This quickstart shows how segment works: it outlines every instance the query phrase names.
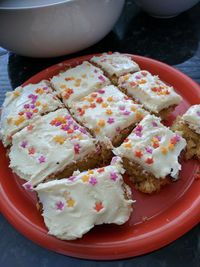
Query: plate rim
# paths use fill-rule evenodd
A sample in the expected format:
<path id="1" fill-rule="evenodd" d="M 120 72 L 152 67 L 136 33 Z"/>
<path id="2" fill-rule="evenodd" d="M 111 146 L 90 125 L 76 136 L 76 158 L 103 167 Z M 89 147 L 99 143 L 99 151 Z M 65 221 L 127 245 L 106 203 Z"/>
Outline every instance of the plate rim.
<path id="1" fill-rule="evenodd" d="M 35 243 L 47 249 L 66 255 L 84 259 L 103 260 L 110 260 L 127 258 L 144 254 L 158 249 L 172 242 L 184 234 L 197 224 L 200 220 L 200 215 L 199 211 L 200 207 L 200 181 L 198 180 L 193 181 L 191 185 L 181 198 L 185 199 L 187 195 L 195 198 L 184 204 L 185 209 L 181 203 L 176 203 L 175 207 L 170 207 L 171 212 L 177 207 L 181 212 L 181 206 L 185 213 L 180 213 L 180 216 L 173 220 L 173 223 L 169 223 L 167 228 L 164 223 L 164 229 L 160 228 L 160 231 L 154 231 L 151 233 L 150 240 L 138 239 L 138 247 L 131 243 L 131 238 L 128 242 L 118 244 L 116 252 L 113 247 L 107 248 L 101 248 L 99 252 L 89 247 L 83 248 L 83 245 L 74 243 L 77 241 L 62 241 L 46 234 L 45 232 L 38 231 L 35 226 L 34 231 L 34 235 L 30 233 L 30 224 L 25 219 L 24 222 L 21 212 L 19 217 L 15 215 L 13 218 L 13 205 L 9 200 L 3 189 L 1 182 L 1 176 L 0 179 L 0 211 L 17 230 Z M 200 97 L 200 88 L 198 84 L 189 77 L 175 68 L 157 60 L 146 57 L 124 53 L 125 54 L 130 56 L 136 60 L 141 60 L 146 62 L 149 64 L 155 64 L 170 71 L 176 76 L 182 77 L 193 89 Z M 59 63 L 53 65 L 35 74 L 22 84 L 23 86 L 31 82 L 32 80 L 45 75 L 45 72 L 53 72 L 56 70 L 60 71 L 59 67 L 68 65 L 72 62 L 81 62 L 85 60 L 89 60 L 93 55 L 100 55 L 96 53 L 94 54 L 86 55 L 65 60 Z M 63 245 L 62 248 L 57 248 L 48 241 L 53 240 L 53 244 L 62 243 L 72 245 L 67 247 Z M 153 217 L 149 222 L 143 222 L 146 224 L 155 220 Z M 169 211 L 168 209 L 162 213 L 162 215 Z M 15 210 L 18 215 L 17 210 Z"/>

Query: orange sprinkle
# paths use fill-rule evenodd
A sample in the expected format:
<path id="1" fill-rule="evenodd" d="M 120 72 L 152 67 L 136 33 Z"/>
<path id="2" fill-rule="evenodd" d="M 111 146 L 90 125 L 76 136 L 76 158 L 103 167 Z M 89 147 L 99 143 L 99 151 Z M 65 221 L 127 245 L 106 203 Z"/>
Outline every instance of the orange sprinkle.
<path id="1" fill-rule="evenodd" d="M 105 102 L 104 104 L 103 102 L 101 106 L 104 108 L 108 107 L 108 104 Z"/>
<path id="2" fill-rule="evenodd" d="M 143 79 L 140 80 L 136 83 L 140 84 L 144 84 L 148 82 L 147 81 Z"/>
<path id="3" fill-rule="evenodd" d="M 69 134 L 73 133 L 75 131 L 72 129 L 70 129 L 66 132 Z"/>
<path id="4" fill-rule="evenodd" d="M 98 126 L 103 127 L 105 126 L 105 121 L 101 119 L 101 120 L 98 121 Z"/>
<path id="5" fill-rule="evenodd" d="M 128 148 L 132 148 L 132 147 L 131 143 L 126 143 L 125 142 L 124 147 Z"/>
<path id="6" fill-rule="evenodd" d="M 106 112 L 107 115 L 111 115 L 113 113 L 111 109 L 107 109 Z"/>
<path id="7" fill-rule="evenodd" d="M 97 133 L 101 132 L 100 131 L 100 128 L 98 127 L 97 127 L 93 130 Z"/>
<path id="8" fill-rule="evenodd" d="M 96 202 L 95 205 L 95 210 L 98 212 L 104 208 L 103 204 L 101 203 L 103 202 Z"/>
<path id="9" fill-rule="evenodd" d="M 33 110 L 33 113 L 38 113 L 38 109 L 37 108 Z"/>
<path id="10" fill-rule="evenodd" d="M 113 101 L 113 97 L 111 96 L 107 98 L 108 103 L 109 102 L 112 102 Z"/>
<path id="11" fill-rule="evenodd" d="M 167 153 L 168 152 L 166 147 L 161 147 L 160 149 L 162 153 L 162 154 L 166 155 Z"/>
<path id="12" fill-rule="evenodd" d="M 25 120 L 24 116 L 21 116 L 21 117 L 16 120 L 15 120 L 14 124 L 17 126 L 18 126 L 25 121 Z"/>
<path id="13" fill-rule="evenodd" d="M 169 143 L 168 148 L 169 150 L 173 150 L 175 146 L 173 145 L 175 144 Z"/>
<path id="14" fill-rule="evenodd" d="M 41 104 L 40 100 L 39 102 L 38 100 L 35 104 L 36 106 L 40 106 Z"/>

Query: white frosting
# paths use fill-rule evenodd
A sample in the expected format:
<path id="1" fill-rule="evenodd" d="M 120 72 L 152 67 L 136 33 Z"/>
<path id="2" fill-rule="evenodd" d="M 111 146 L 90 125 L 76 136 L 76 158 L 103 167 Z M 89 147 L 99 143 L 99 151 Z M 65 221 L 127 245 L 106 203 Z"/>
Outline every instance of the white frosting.
<path id="1" fill-rule="evenodd" d="M 91 62 L 95 63 L 111 76 L 115 74 L 118 78 L 119 77 L 130 72 L 134 72 L 139 70 L 140 69 L 137 63 L 132 60 L 129 56 L 115 52 L 116 53 L 109 54 L 105 53 L 100 56 L 94 56 L 91 60 Z"/>
<path id="2" fill-rule="evenodd" d="M 112 223 L 120 225 L 126 222 L 129 218 L 132 211 L 132 200 L 125 197 L 124 186 L 122 175 L 124 170 L 119 162 L 115 163 L 115 164 L 102 168 L 76 174 L 69 179 L 56 180 L 41 184 L 38 185 L 35 190 L 38 192 L 39 200 L 42 204 L 44 221 L 49 231 L 48 233 L 64 240 L 73 240 L 81 237 L 96 225 L 99 225 L 105 223 L 109 224 Z M 131 193 L 130 188 L 126 185 L 126 189 Z"/>
<path id="3" fill-rule="evenodd" d="M 182 120 L 188 124 L 189 128 L 190 128 L 196 132 L 196 133 L 200 134 L 200 105 L 194 105 L 190 107 L 187 111 L 182 117 Z"/>
<path id="4" fill-rule="evenodd" d="M 151 75 L 148 71 L 143 70 L 132 74 L 128 74 L 124 76 L 119 78 L 119 86 L 127 90 L 127 94 L 131 96 L 142 104 L 150 111 L 155 112 L 153 113 L 158 113 L 162 110 L 171 106 L 179 104 L 182 99 L 180 95 L 175 92 L 173 87 L 169 86 L 164 83 L 156 76 Z"/>
<path id="5" fill-rule="evenodd" d="M 47 81 L 42 80 L 40 83 L 34 84 L 29 84 L 23 87 L 17 87 L 14 91 L 6 93 L 6 97 L 2 107 L 1 122 L 1 137 L 4 144 L 6 146 L 10 144 L 12 135 L 29 124 L 32 120 L 47 112 L 55 110 L 62 105 L 50 87 Z"/>
<path id="6" fill-rule="evenodd" d="M 110 82 L 107 77 L 104 76 L 102 71 L 86 61 L 85 60 L 82 64 L 75 67 L 59 73 L 59 74 L 55 76 L 51 79 L 51 83 L 53 86 L 58 92 L 62 96 L 64 104 L 68 106 L 69 106 L 71 102 L 81 98 L 94 91 L 106 85 L 110 84 Z"/>
<path id="7" fill-rule="evenodd" d="M 131 161 L 135 162 L 140 165 L 143 169 L 152 174 L 157 178 L 164 178 L 169 175 L 174 178 L 178 178 L 178 174 L 181 169 L 181 165 L 179 164 L 178 159 L 180 152 L 184 149 L 186 145 L 186 141 L 180 136 L 169 129 L 160 123 L 160 119 L 158 117 L 151 115 L 147 115 L 137 126 L 120 147 L 114 149 L 114 153 L 122 157 L 127 158 Z"/>
<path id="8" fill-rule="evenodd" d="M 124 94 L 120 91 L 119 91 L 117 87 L 111 85 L 92 93 L 89 95 L 74 103 L 74 105 L 70 108 L 75 117 L 84 125 L 94 133 L 96 137 L 100 138 L 107 137 L 111 140 L 120 133 L 120 131 L 130 126 L 135 124 L 140 121 L 147 112 L 143 110 L 141 106 L 136 104 Z"/>
<path id="9" fill-rule="evenodd" d="M 10 167 L 22 178 L 30 182 L 30 184 L 35 185 L 42 181 L 50 175 L 54 174 L 61 171 L 70 164 L 81 160 L 91 153 L 95 153 L 96 150 L 94 141 L 88 133 L 73 120 L 66 109 L 60 109 L 37 119 L 32 125 L 28 126 L 13 136 L 13 143 L 9 153 L 10 161 Z"/>

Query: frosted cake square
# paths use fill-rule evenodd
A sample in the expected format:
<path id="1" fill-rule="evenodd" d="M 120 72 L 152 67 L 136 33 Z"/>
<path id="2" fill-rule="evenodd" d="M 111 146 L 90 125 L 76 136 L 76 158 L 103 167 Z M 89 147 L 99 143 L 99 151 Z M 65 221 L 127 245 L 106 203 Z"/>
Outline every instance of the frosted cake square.
<path id="1" fill-rule="evenodd" d="M 138 65 L 135 61 L 133 61 L 131 57 L 127 55 L 118 53 L 119 52 L 114 52 L 116 53 L 105 53 L 99 56 L 96 56 L 92 57 L 90 61 L 102 69 L 105 73 L 112 81 L 115 85 L 117 85 L 118 79 L 119 77 L 128 73 L 132 73 L 137 71 L 140 69 Z"/>
<path id="2" fill-rule="evenodd" d="M 141 106 L 136 104 L 124 94 L 118 90 L 118 88 L 113 85 L 110 85 L 90 94 L 78 101 L 71 107 L 71 111 L 76 119 L 83 125 L 89 129 L 94 136 L 98 139 L 111 141 L 114 146 L 119 145 L 127 136 L 132 130 L 138 121 L 142 120 L 142 119 L 147 112 L 143 110 Z"/>
<path id="3" fill-rule="evenodd" d="M 173 180 L 178 180 L 179 170 L 181 170 L 181 166 L 178 160 L 180 154 L 186 145 L 186 140 L 176 133 L 173 132 L 168 128 L 161 124 L 160 119 L 153 115 L 146 115 L 124 142 L 119 147 L 114 149 L 114 153 L 122 157 L 124 166 L 131 179 L 135 184 L 137 189 L 145 193 L 151 193 L 155 191 L 159 191 L 161 187 L 170 181 L 170 177 Z"/>
<path id="4" fill-rule="evenodd" d="M 122 76 L 119 80 L 119 88 L 125 93 L 134 99 L 138 101 L 149 111 L 162 118 L 166 118 L 169 113 L 180 103 L 182 99 L 181 96 L 176 93 L 173 87 L 166 84 L 160 80 L 158 76 L 155 76 L 147 71 L 143 70 L 133 74 L 129 74 Z"/>
<path id="5" fill-rule="evenodd" d="M 60 101 L 56 96 L 56 95 L 52 90 L 47 81 L 44 80 L 36 84 L 29 84 L 23 87 L 17 87 L 14 91 L 6 93 L 6 97 L 2 107 L 1 122 L 1 128 L 0 132 L 2 141 L 5 146 L 10 145 L 12 140 L 12 135 L 20 130 L 29 124 L 34 119 L 44 114 L 62 107 L 62 103 Z"/>
<path id="6" fill-rule="evenodd" d="M 82 64 L 59 73 L 58 75 L 54 76 L 51 80 L 51 84 L 62 98 L 64 103 L 67 107 L 71 105 L 71 103 L 98 89 L 103 87 L 106 85 L 110 84 L 110 82 L 107 77 L 105 77 L 102 71 L 98 68 L 86 61 L 85 60 Z"/>
<path id="7" fill-rule="evenodd" d="M 35 185 L 45 180 L 52 179 L 55 177 L 66 177 L 71 175 L 73 171 L 78 169 L 83 170 L 95 167 L 99 164 L 101 165 L 101 154 L 102 152 L 99 146 L 86 130 L 75 122 L 66 109 L 62 109 L 52 112 L 38 119 L 32 124 L 31 124 L 13 136 L 13 142 L 9 152 L 10 162 L 10 168 L 20 177 L 28 182 L 28 184 Z"/>
<path id="8" fill-rule="evenodd" d="M 125 223 L 129 219 L 132 209 L 131 190 L 123 181 L 122 174 L 125 172 L 122 166 L 114 157 L 114 163 L 106 167 L 91 170 L 83 172 L 75 172 L 72 176 L 67 179 L 55 180 L 38 185 L 35 190 L 37 191 L 43 218 L 49 234 L 63 240 L 71 240 L 79 238 L 92 229 L 96 225 L 105 224 L 115 224 L 120 225 Z"/>
<path id="9" fill-rule="evenodd" d="M 172 127 L 172 129 L 177 131 L 186 139 L 187 143 L 186 151 L 185 155 L 186 159 L 189 159 L 193 157 L 199 159 L 200 161 L 200 105 L 192 105 L 183 116 L 178 116 L 174 123 Z"/>

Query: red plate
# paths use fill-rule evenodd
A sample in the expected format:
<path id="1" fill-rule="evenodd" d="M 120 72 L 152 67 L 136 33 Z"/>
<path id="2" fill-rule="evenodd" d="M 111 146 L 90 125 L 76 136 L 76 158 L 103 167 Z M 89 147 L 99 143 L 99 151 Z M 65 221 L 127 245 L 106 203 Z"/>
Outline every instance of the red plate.
<path id="1" fill-rule="evenodd" d="M 12 225 L 24 235 L 41 246 L 60 253 L 71 256 L 89 259 L 119 259 L 134 256 L 153 251 L 175 240 L 199 222 L 200 218 L 200 179 L 195 179 L 195 174 L 199 168 L 198 163 L 194 160 L 183 162 L 182 169 L 179 180 L 170 185 L 166 186 L 161 192 L 150 196 L 137 192 L 131 184 L 133 195 L 136 200 L 134 211 L 129 221 L 122 226 L 110 225 L 105 225 L 96 227 L 89 233 L 85 235 L 82 239 L 74 241 L 62 241 L 48 235 L 41 216 L 36 208 L 36 196 L 32 193 L 26 192 L 21 186 L 23 181 L 13 174 L 8 167 L 9 163 L 7 158 L 5 149 L 0 145 L 1 162 L 0 175 L 0 205 L 1 211 Z M 147 58 L 139 56 L 133 56 L 134 60 L 140 65 L 140 67 L 160 76 L 162 80 L 174 86 L 177 92 L 181 94 L 184 100 L 171 116 L 169 123 L 179 114 L 182 114 L 192 104 L 200 103 L 200 89 L 198 85 L 187 76 L 173 68 L 160 62 Z M 84 57 L 68 60 L 53 66 L 39 73 L 28 80 L 25 84 L 30 83 L 36 83 L 43 79 L 48 79 L 63 69 L 68 65 L 75 65 L 91 58 L 91 56 L 84 56 Z"/>

